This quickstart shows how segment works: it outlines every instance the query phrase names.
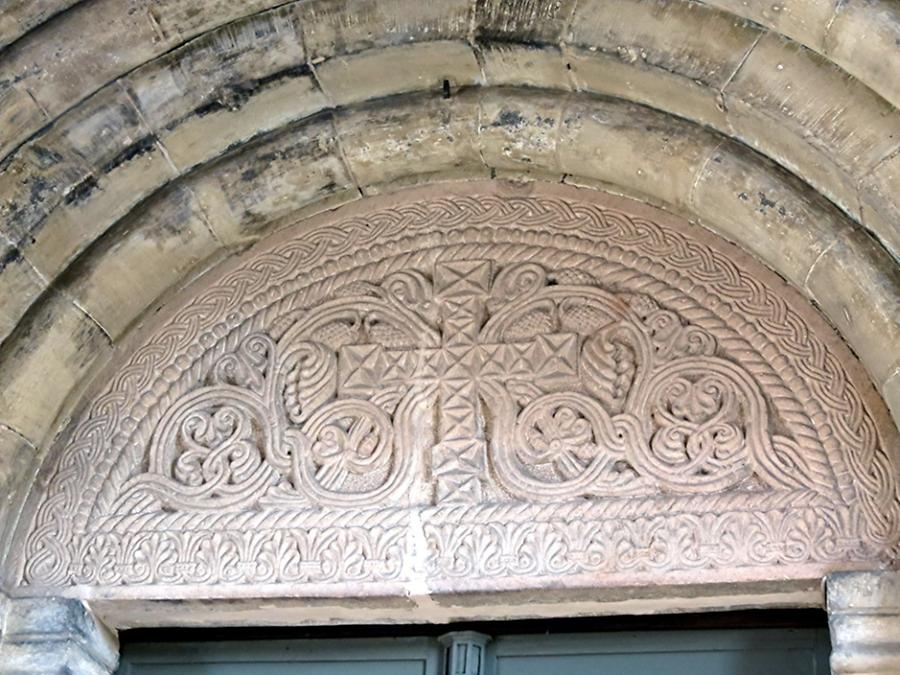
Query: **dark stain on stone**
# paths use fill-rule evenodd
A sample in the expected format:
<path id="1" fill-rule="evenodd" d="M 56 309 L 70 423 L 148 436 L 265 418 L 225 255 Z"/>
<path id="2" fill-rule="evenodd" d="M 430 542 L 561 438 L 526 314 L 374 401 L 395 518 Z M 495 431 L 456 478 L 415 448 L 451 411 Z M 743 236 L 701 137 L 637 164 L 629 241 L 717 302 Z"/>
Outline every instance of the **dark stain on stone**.
<path id="1" fill-rule="evenodd" d="M 764 192 L 758 192 L 759 197 L 761 206 L 768 207 L 772 207 L 776 206 L 776 202 L 768 199 Z"/>
<path id="2" fill-rule="evenodd" d="M 291 79 L 308 76 L 311 74 L 309 66 L 305 64 L 299 65 L 281 70 L 264 77 L 254 80 L 258 88 L 263 87 L 271 83 L 285 79 Z"/>
<path id="3" fill-rule="evenodd" d="M 210 114 L 230 109 L 227 105 L 218 99 L 214 99 L 194 109 L 194 114 L 198 117 L 204 117 Z"/>
<path id="4" fill-rule="evenodd" d="M 45 200 L 45 193 L 51 191 L 53 187 L 50 182 L 41 176 L 35 176 L 29 186 L 29 200 L 30 204 L 35 205 L 42 204 Z"/>
<path id="5" fill-rule="evenodd" d="M 92 175 L 89 176 L 73 187 L 65 196 L 64 203 L 67 205 L 72 205 L 81 202 L 87 198 L 98 186 L 97 179 Z"/>
<path id="6" fill-rule="evenodd" d="M 252 181 L 258 174 L 257 169 L 251 168 L 243 171 L 240 178 L 244 181 Z"/>
<path id="7" fill-rule="evenodd" d="M 155 147 L 157 139 L 155 135 L 150 134 L 145 136 L 116 155 L 100 169 L 103 174 L 109 173 L 117 167 L 137 157 L 152 151 Z"/>
<path id="8" fill-rule="evenodd" d="M 217 92 L 213 98 L 195 109 L 194 113 L 200 118 L 210 114 L 225 111 L 236 111 L 242 108 L 250 98 L 254 96 L 257 92 L 272 83 L 287 79 L 309 76 L 311 72 L 306 63 L 281 70 L 260 78 L 225 85 Z"/>
<path id="9" fill-rule="evenodd" d="M 48 148 L 45 148 L 39 145 L 33 145 L 31 149 L 38 162 L 39 166 L 45 169 L 54 166 L 63 160 L 63 157 L 57 152 Z"/>
<path id="10" fill-rule="evenodd" d="M 500 114 L 497 119 L 493 122 L 491 126 L 495 127 L 512 126 L 517 127 L 521 126 L 525 123 L 525 119 L 519 112 L 510 110 L 503 110 Z"/>
<path id="11" fill-rule="evenodd" d="M 0 258 L 0 273 L 8 266 L 18 262 L 22 259 L 22 255 L 19 249 L 15 247 L 10 247 Z"/>

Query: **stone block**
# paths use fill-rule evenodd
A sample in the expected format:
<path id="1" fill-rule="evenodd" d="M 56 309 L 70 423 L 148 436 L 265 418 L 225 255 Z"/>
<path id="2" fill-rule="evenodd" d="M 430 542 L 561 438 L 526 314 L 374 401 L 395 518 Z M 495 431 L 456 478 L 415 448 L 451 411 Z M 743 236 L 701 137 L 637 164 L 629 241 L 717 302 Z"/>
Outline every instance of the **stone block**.
<path id="1" fill-rule="evenodd" d="M 179 44 L 193 37 L 211 30 L 218 26 L 222 26 L 232 23 L 239 23 L 243 17 L 250 17 L 262 13 L 277 4 L 284 4 L 274 0 L 243 0 L 237 3 L 232 0 L 155 0 L 147 7 L 146 18 L 156 29 L 163 40 Z"/>
<path id="2" fill-rule="evenodd" d="M 26 492 L 30 486 L 34 477 L 36 451 L 31 443 L 14 431 L 0 424 L 0 567 L 9 550 L 8 542 Z"/>
<path id="3" fill-rule="evenodd" d="M 622 0 L 612 3 L 601 0 L 586 0 L 578 3 L 568 44 L 588 50 L 616 56 L 624 63 L 658 69 L 717 91 L 730 79 L 760 35 L 760 30 L 735 15 L 713 9 L 704 4 L 691 2 L 665 2 L 661 0 Z"/>
<path id="4" fill-rule="evenodd" d="M 17 87 L 28 92 L 50 119 L 54 119 L 90 93 L 99 89 L 119 76 L 174 46 L 175 41 L 163 39 L 150 20 L 138 13 L 139 21 L 130 11 L 125 11 L 120 0 L 98 0 L 90 3 L 79 3 L 65 12 L 65 20 L 48 22 L 41 30 L 26 36 L 9 47 L 3 55 L 7 70 L 17 81 Z M 22 141 L 40 128 L 32 124 L 22 128 L 18 136 Z"/>
<path id="5" fill-rule="evenodd" d="M 150 125 L 161 132 L 169 130 L 190 114 L 204 114 L 220 109 L 235 109 L 260 86 L 259 80 L 272 78 L 304 65 L 305 58 L 296 18 L 287 8 L 279 8 L 217 29 L 143 66 L 122 80 Z"/>
<path id="6" fill-rule="evenodd" d="M 735 144 L 729 144 L 716 151 L 697 178 L 692 194 L 691 207 L 698 217 L 722 236 L 737 244 L 769 265 L 799 288 L 805 288 L 808 273 L 820 255 L 835 239 L 850 230 L 847 222 L 836 209 L 798 180 L 752 152 Z"/>
<path id="7" fill-rule="evenodd" d="M 54 430 L 57 417 L 70 395 L 78 391 L 79 385 L 95 363 L 100 363 L 109 355 L 111 348 L 108 338 L 97 325 L 63 295 L 56 294 L 40 304 L 4 343 L 0 352 L 0 382 L 4 383 L 0 391 L 0 421 L 19 432 L 36 445 L 40 445 L 48 433 Z"/>
<path id="8" fill-rule="evenodd" d="M 172 176 L 172 171 L 152 132 L 144 123 L 125 92 L 114 84 L 102 90 L 66 115 L 41 136 L 31 141 L 8 160 L 8 165 L 0 178 L 0 187 L 4 200 L 2 210 L 7 237 L 18 245 L 29 260 L 47 279 L 51 279 L 89 242 L 145 195 Z"/>
<path id="9" fill-rule="evenodd" d="M 64 201 L 72 185 L 80 185 L 90 173 L 89 167 L 59 138 L 59 134 L 51 129 L 50 133 L 36 139 L 24 146 L 0 165 L 0 231 L 8 240 L 24 249 L 30 245 L 49 213 Z"/>
<path id="10" fill-rule="evenodd" d="M 760 34 L 759 30 L 738 17 L 698 3 L 666 2 L 659 0 L 629 0 L 613 3 L 596 0 L 587 0 L 576 8 L 570 39 L 569 61 L 579 89 L 627 98 L 721 128 L 725 126 L 720 93 Z"/>
<path id="11" fill-rule="evenodd" d="M 201 116 L 192 116 L 164 135 L 164 142 L 172 161 L 179 170 L 185 170 L 214 158 L 256 136 L 275 130 L 320 111 L 327 106 L 327 100 L 308 71 L 298 71 L 263 87 L 237 109 L 223 109 Z"/>
<path id="12" fill-rule="evenodd" d="M 860 181 L 861 220 L 880 240 L 896 259 L 900 260 L 900 150 L 881 163 Z"/>
<path id="13" fill-rule="evenodd" d="M 177 186 L 144 204 L 114 231 L 78 261 L 64 281 L 64 288 L 105 330 L 113 340 L 117 340 L 156 298 L 203 268 L 204 262 L 222 250 L 221 244 L 213 237 L 201 208 L 190 191 Z"/>
<path id="14" fill-rule="evenodd" d="M 854 184 L 847 177 L 860 178 L 897 147 L 900 137 L 900 118 L 889 104 L 866 87 L 814 52 L 773 35 L 766 35 L 759 42 L 723 94 L 729 111 L 728 118 L 738 137 L 755 142 L 761 151 L 815 183 L 820 182 L 827 192 L 847 199 L 841 184 Z M 833 174 L 837 168 L 844 174 Z M 820 167 L 829 167 L 830 174 Z"/>
<path id="15" fill-rule="evenodd" d="M 638 105 L 617 103 L 598 99 L 594 101 L 582 100 L 567 107 L 563 114 L 559 137 L 560 167 L 565 173 L 619 186 L 629 195 L 652 195 L 654 201 L 668 202 L 677 208 L 686 205 L 697 174 L 719 141 L 717 137 L 695 126 L 658 113 Z"/>
<path id="16" fill-rule="evenodd" d="M 310 204 L 356 187 L 342 159 L 331 119 L 320 117 L 256 142 L 236 156 L 225 158 L 197 176 L 206 185 L 200 200 L 205 209 L 207 200 L 216 202 L 211 209 L 217 214 L 210 218 L 210 225 L 225 244 L 257 238 L 271 221 L 295 212 Z"/>
<path id="17" fill-rule="evenodd" d="M 62 146 L 72 150 L 91 170 L 95 178 L 115 171 L 117 167 L 145 151 L 154 144 L 153 132 L 145 123 L 128 94 L 116 83 L 98 91 L 58 120 L 48 137 L 58 139 Z"/>
<path id="18" fill-rule="evenodd" d="M 172 177 L 173 171 L 153 132 L 147 127 L 126 93 L 118 86 L 112 85 L 102 90 L 66 115 L 45 134 L 23 148 L 12 161 L 27 157 L 40 157 L 42 172 L 30 179 L 32 184 L 46 184 L 52 191 L 49 197 L 40 196 L 40 211 L 36 212 L 28 231 L 19 233 L 22 250 L 44 277 L 52 280 L 66 264 L 107 227 L 146 195 Z"/>
<path id="19" fill-rule="evenodd" d="M 298 3 L 296 7 L 303 33 L 303 41 L 312 62 L 333 57 L 386 46 L 438 40 L 464 40 L 468 35 L 470 20 L 470 0 L 443 0 L 439 2 L 422 2 L 418 0 L 324 0 L 326 1 Z"/>
<path id="20" fill-rule="evenodd" d="M 39 25 L 50 18 L 58 12 L 76 3 L 79 0 L 24 0 L 17 2 L 11 2 L 4 6 L 4 10 L 0 15 L 0 47 L 5 47 L 33 28 Z"/>
<path id="21" fill-rule="evenodd" d="M 465 42 L 437 41 L 369 50 L 348 56 L 336 56 L 316 66 L 316 75 L 322 87 L 333 103 L 339 106 L 412 91 L 443 91 L 445 80 L 451 90 L 480 82 L 482 77 L 480 67 L 471 48 Z"/>
<path id="22" fill-rule="evenodd" d="M 523 2 L 516 0 L 475 0 L 475 36 L 480 39 L 533 43 L 557 43 L 562 40 L 571 21 L 576 0 L 554 0 L 550 2 Z"/>
<path id="23" fill-rule="evenodd" d="M 864 232 L 855 229 L 843 233 L 819 256 L 809 273 L 806 283 L 807 292 L 836 324 L 839 331 L 856 350 L 875 383 L 882 383 L 894 372 L 900 352 L 900 268 L 876 242 Z"/>
<path id="24" fill-rule="evenodd" d="M 484 43 L 479 48 L 482 66 L 487 84 L 493 86 L 521 86 L 565 90 L 573 88 L 572 79 L 563 54 L 559 46 L 547 45 L 543 46 L 500 43 Z"/>
<path id="25" fill-rule="evenodd" d="M 121 217 L 128 213 L 132 207 L 172 178 L 175 173 L 158 142 L 151 135 L 137 142 L 122 154 L 110 165 L 108 173 L 95 177 L 93 173 L 70 190 L 64 202 L 56 207 L 32 234 L 31 239 L 23 248 L 24 254 L 46 278 L 53 279 L 77 256 Z"/>
<path id="26" fill-rule="evenodd" d="M 0 126 L 4 131 L 0 143 L 0 158 L 5 157 L 11 152 L 35 130 L 47 123 L 47 115 L 26 92 L 11 83 L 0 84 Z M 5 12 L 0 14 L 1 18 Z"/>
<path id="27" fill-rule="evenodd" d="M 773 0 L 710 0 L 707 4 L 749 19 L 770 29 L 817 50 L 821 50 L 826 31 L 834 13 L 837 0 L 796 0 L 771 2 Z"/>
<path id="28" fill-rule="evenodd" d="M 337 114 L 335 122 L 341 146 L 354 177 L 361 187 L 393 182 L 411 174 L 445 173 L 483 166 L 477 148 L 478 103 L 474 96 L 444 98 L 434 95 L 421 95 L 407 98 L 405 105 L 397 106 L 395 100 L 391 105 L 373 104 Z"/>
<path id="29" fill-rule="evenodd" d="M 561 97 L 541 93 L 513 98 L 505 94 L 503 90 L 488 90 L 480 98 L 480 118 L 478 130 L 479 144 L 484 161 L 489 166 L 502 169 L 525 170 L 536 168 L 547 171 L 558 170 L 557 146 L 561 115 L 565 100 Z"/>
<path id="30" fill-rule="evenodd" d="M 619 55 L 571 48 L 566 50 L 566 63 L 570 66 L 575 88 L 580 91 L 616 97 L 662 109 L 673 114 L 720 128 L 725 125 L 725 114 L 721 106 L 717 91 L 705 85 L 645 64 L 623 61 Z"/>
<path id="31" fill-rule="evenodd" d="M 8 336 L 28 308 L 45 288 L 46 284 L 29 262 L 25 260 L 18 248 L 8 244 L 0 243 L 0 344 Z"/>
<path id="32" fill-rule="evenodd" d="M 838 2 L 834 17 L 830 24 L 824 41 L 823 52 L 845 70 L 863 81 L 896 107 L 900 108 L 900 21 L 900 5 L 894 2 L 870 2 L 864 3 Z"/>
<path id="33" fill-rule="evenodd" d="M 194 166 L 254 136 L 321 110 L 326 103 L 307 66 L 296 17 L 289 6 L 262 13 L 225 26 L 199 38 L 128 76 L 127 85 L 150 124 L 156 129 L 174 164 L 181 170 Z"/>

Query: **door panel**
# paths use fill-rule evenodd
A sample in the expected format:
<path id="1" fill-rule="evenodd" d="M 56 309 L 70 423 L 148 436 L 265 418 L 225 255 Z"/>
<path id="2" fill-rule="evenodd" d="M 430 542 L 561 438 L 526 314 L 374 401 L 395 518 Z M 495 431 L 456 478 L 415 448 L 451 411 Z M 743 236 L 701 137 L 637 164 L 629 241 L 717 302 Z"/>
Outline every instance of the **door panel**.
<path id="1" fill-rule="evenodd" d="M 741 629 L 518 635 L 495 637 L 488 645 L 484 671 L 475 675 L 710 675 L 828 675 L 829 641 L 825 629 Z M 442 649 L 436 637 L 386 639 L 273 640 L 125 645 L 120 674 L 133 675 L 442 675 Z"/>
<path id="2" fill-rule="evenodd" d="M 828 658 L 830 649 L 825 631 L 813 629 L 762 629 L 758 630 L 671 631 L 656 633 L 618 633 L 548 636 L 539 640 L 532 636 L 512 636 L 496 638 L 489 651 L 490 675 L 545 675 L 549 673 L 569 675 L 630 675 L 648 673 L 674 675 L 828 675 Z"/>
<path id="3" fill-rule="evenodd" d="M 371 640 L 367 639 L 335 640 L 258 641 L 246 642 L 151 643 L 133 646 L 123 650 L 121 667 L 118 672 L 124 675 L 420 675 L 439 675 L 441 649 L 436 641 L 425 638 Z"/>

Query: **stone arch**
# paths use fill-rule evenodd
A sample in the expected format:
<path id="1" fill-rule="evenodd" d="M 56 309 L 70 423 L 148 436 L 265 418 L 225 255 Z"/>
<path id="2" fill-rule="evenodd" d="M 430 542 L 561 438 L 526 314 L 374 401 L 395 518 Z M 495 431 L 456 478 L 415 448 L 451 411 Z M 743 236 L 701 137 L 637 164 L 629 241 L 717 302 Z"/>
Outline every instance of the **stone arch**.
<path id="1" fill-rule="evenodd" d="M 0 506 L 0 541 L 8 541 L 17 520 L 23 533 L 33 512 L 22 509 L 27 493 L 40 500 L 67 427 L 105 362 L 133 349 L 139 334 L 188 285 L 279 230 L 349 202 L 421 184 L 496 179 L 500 185 L 558 182 L 635 198 L 699 225 L 737 245 L 785 279 L 823 313 L 858 357 L 841 358 L 883 439 L 893 437 L 876 394 L 864 391 L 870 381 L 898 419 L 900 379 L 895 345 L 900 343 L 897 205 L 900 146 L 896 68 L 897 9 L 889 2 L 845 3 L 823 0 L 785 7 L 753 2 L 560 2 L 538 7 L 516 2 L 373 3 L 355 7 L 338 2 L 148 3 L 129 15 L 119 2 L 51 0 L 14 6 L 0 18 L 0 122 L 8 132 L 0 142 L 0 339 L 0 484 L 10 495 Z M 104 30 L 93 43 L 83 39 L 101 25 L 122 30 Z M 888 490 L 882 504 L 890 512 L 897 496 Z M 17 565 L 6 563 L 8 587 Z"/>

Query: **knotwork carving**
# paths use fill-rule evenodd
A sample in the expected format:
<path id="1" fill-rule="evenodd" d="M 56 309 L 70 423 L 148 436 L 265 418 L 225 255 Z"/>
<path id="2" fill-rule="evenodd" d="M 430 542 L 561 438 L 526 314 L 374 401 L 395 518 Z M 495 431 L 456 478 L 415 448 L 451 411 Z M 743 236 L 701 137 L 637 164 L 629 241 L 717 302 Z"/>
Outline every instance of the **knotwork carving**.
<path id="1" fill-rule="evenodd" d="M 378 207 L 362 215 L 335 216 L 295 237 L 289 231 L 249 252 L 179 304 L 111 378 L 65 435 L 52 480 L 36 509 L 18 565 L 24 584 L 87 585 L 392 582 L 423 576 L 436 588 L 463 588 L 479 579 L 510 575 L 538 581 L 550 575 L 653 573 L 763 566 L 820 565 L 896 555 L 900 510 L 894 470 L 872 418 L 819 322 L 767 288 L 765 271 L 724 255 L 715 242 L 697 242 L 683 224 L 659 224 L 576 198 L 574 194 L 505 198 L 488 192 L 446 198 L 435 196 Z"/>

